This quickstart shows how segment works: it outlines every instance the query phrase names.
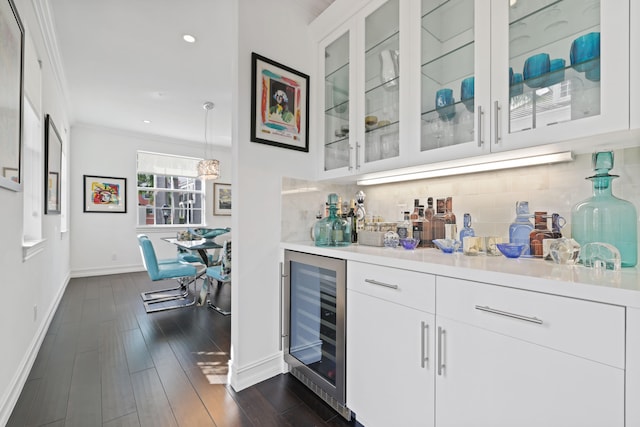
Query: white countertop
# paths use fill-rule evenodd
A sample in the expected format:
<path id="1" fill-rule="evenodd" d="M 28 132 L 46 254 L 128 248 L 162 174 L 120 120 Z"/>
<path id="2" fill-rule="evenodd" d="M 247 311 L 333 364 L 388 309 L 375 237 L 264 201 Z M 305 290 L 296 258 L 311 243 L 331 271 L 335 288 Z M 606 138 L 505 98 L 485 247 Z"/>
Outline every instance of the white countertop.
<path id="1" fill-rule="evenodd" d="M 462 254 L 445 254 L 436 249 L 426 248 L 411 250 L 354 245 L 338 248 L 316 247 L 313 242 L 281 242 L 281 248 L 296 251 L 361 262 L 486 283 L 619 305 L 640 308 L 640 271 L 637 266 L 633 268 L 625 268 L 617 272 L 608 270 L 600 271 L 579 266 L 558 265 L 550 261 L 534 258 L 509 259 L 503 256 L 466 256 Z"/>

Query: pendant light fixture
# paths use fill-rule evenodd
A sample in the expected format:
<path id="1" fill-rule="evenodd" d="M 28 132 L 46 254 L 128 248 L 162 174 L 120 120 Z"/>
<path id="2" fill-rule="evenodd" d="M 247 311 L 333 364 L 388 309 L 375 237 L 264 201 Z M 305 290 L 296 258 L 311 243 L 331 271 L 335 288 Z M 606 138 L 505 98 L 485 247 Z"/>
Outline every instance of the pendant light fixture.
<path id="1" fill-rule="evenodd" d="M 214 107 L 214 103 L 207 101 L 203 105 L 205 112 L 205 124 L 204 141 L 205 145 L 204 154 L 204 159 L 198 163 L 198 175 L 200 179 L 207 180 L 213 180 L 219 178 L 219 161 L 215 159 L 210 159 L 210 154 L 208 151 L 209 147 L 207 135 L 208 127 L 208 119 L 209 113 Z"/>

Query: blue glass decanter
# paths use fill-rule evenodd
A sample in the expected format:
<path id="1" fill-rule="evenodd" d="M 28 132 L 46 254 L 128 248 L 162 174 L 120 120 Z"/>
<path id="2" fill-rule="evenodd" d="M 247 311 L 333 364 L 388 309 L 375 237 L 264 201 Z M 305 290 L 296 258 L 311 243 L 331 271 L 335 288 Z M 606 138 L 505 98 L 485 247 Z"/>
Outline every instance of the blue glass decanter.
<path id="1" fill-rule="evenodd" d="M 530 234 L 534 227 L 530 220 L 531 216 L 529 212 L 528 201 L 518 201 L 516 204 L 516 217 L 513 223 L 510 224 L 509 231 L 509 243 L 522 244 L 527 245 L 522 253 L 522 256 L 528 256 L 531 254 L 530 249 Z"/>

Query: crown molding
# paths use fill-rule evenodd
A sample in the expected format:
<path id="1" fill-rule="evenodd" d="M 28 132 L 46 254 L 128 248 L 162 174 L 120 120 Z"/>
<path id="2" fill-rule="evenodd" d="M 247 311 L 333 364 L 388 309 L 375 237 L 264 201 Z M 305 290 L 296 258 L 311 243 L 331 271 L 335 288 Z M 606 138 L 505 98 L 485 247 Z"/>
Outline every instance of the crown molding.
<path id="1" fill-rule="evenodd" d="M 69 97 L 69 92 L 64 70 L 63 63 L 58 45 L 54 22 L 52 14 L 49 0 L 31 0 L 39 28 L 42 35 L 44 44 L 55 81 L 58 86 L 70 123 L 74 122 L 73 111 Z"/>

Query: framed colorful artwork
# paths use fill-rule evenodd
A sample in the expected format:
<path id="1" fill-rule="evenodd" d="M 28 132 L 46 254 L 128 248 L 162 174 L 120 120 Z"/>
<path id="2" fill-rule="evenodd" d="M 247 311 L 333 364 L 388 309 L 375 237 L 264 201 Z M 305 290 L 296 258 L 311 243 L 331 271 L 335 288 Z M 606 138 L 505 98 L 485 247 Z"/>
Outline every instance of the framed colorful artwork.
<path id="1" fill-rule="evenodd" d="M 213 215 L 231 215 L 231 184 L 214 183 L 214 204 Z"/>
<path id="2" fill-rule="evenodd" d="M 120 178 L 88 175 L 84 175 L 84 212 L 121 213 L 126 213 L 126 178 Z"/>
<path id="3" fill-rule="evenodd" d="M 62 141 L 51 117 L 48 113 L 45 118 L 45 175 L 45 214 L 60 214 L 61 210 L 61 187 L 60 176 L 62 165 Z"/>
<path id="4" fill-rule="evenodd" d="M 21 166 L 21 153 L 23 101 L 24 28 L 22 24 L 13 0 L 0 0 L 0 103 L 1 107 L 0 144 L 0 165 L 4 171 L 0 178 L 0 187 L 15 191 L 22 191 L 20 170 Z M 11 171 L 8 177 L 6 171 Z"/>
<path id="5" fill-rule="evenodd" d="M 309 76 L 252 52 L 252 84 L 251 141 L 305 152 L 309 152 Z"/>

